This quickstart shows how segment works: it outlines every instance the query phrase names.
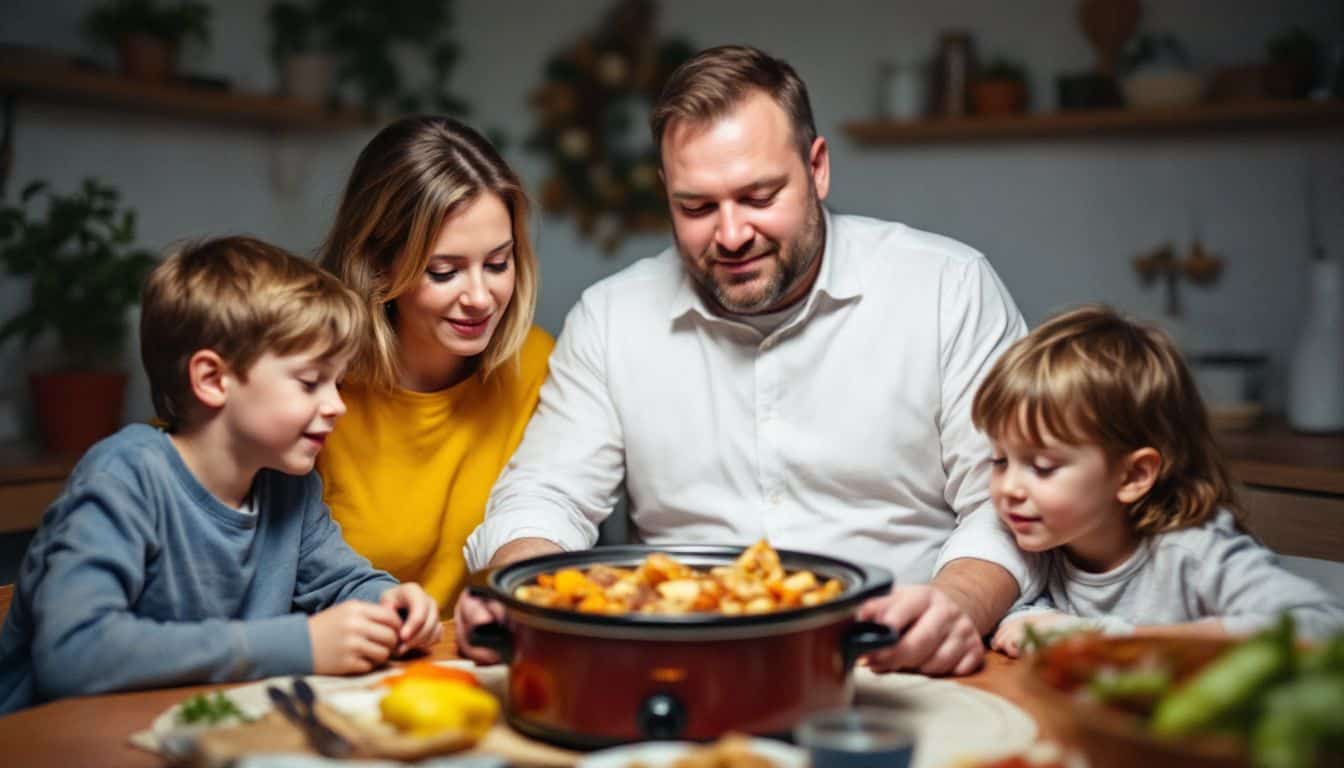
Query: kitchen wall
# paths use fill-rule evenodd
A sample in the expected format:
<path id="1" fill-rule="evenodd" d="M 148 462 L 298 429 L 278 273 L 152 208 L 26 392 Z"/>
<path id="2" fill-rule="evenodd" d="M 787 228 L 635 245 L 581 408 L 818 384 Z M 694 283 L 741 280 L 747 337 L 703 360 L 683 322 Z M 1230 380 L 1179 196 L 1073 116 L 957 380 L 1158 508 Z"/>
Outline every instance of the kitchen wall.
<path id="1" fill-rule="evenodd" d="M 983 59 L 1002 52 L 1027 62 L 1038 108 L 1052 107 L 1054 74 L 1089 67 L 1092 55 L 1076 24 L 1074 0 L 833 0 L 824 14 L 807 0 L 680 0 L 663 4 L 662 29 L 700 45 L 750 41 L 790 60 L 809 84 L 820 131 L 832 142 L 832 208 L 893 219 L 962 239 L 986 252 L 1032 324 L 1062 306 L 1101 299 L 1143 316 L 1159 318 L 1161 292 L 1141 286 L 1130 267 L 1132 255 L 1166 240 L 1187 241 L 1196 231 L 1227 263 L 1218 286 L 1185 290 L 1187 314 L 1179 324 L 1164 320 L 1192 350 L 1262 350 L 1271 354 L 1270 398 L 1282 404 L 1283 361 L 1302 318 L 1308 248 L 1303 201 L 1304 175 L 1317 175 L 1324 242 L 1330 253 L 1344 258 L 1344 143 L 1336 136 L 1267 133 L 1219 138 L 1150 138 L 859 148 L 839 130 L 844 121 L 873 115 L 879 60 L 929 56 L 943 27 L 970 27 Z M 330 222 L 345 174 L 370 131 L 277 134 L 18 101 L 12 190 L 38 177 L 66 190 L 89 175 L 118 185 L 140 216 L 141 241 L 157 249 L 181 237 L 247 231 L 304 253 L 314 250 Z M 452 84 L 473 106 L 475 124 L 501 129 L 516 140 L 506 154 L 533 186 L 544 177 L 543 162 L 520 146 L 533 121 L 525 103 L 547 57 L 588 29 L 608 4 L 597 0 L 464 2 L 457 2 L 457 35 L 464 52 Z M 1344 6 L 1334 0 L 1222 0 L 1147 0 L 1144 29 L 1172 31 L 1187 43 L 1200 69 L 1259 58 L 1266 38 L 1294 24 L 1344 40 Z M 578 237 L 569 219 L 540 217 L 537 228 L 544 282 L 537 319 L 555 333 L 584 286 L 634 260 L 652 254 L 669 242 L 665 235 L 634 238 L 612 257 Z M 265 0 L 215 2 L 214 44 L 187 57 L 188 69 L 227 76 L 245 88 L 269 88 L 275 79 L 266 55 Z M 83 52 L 77 24 L 91 2 L 77 0 L 6 0 L 0 41 Z M 11 345 L 0 351 L 0 397 L 24 398 L 21 354 Z M 0 280 L 0 318 L 23 302 L 23 285 Z M 144 418 L 150 411 L 141 378 L 128 396 L 128 419 Z M 293 190 L 270 180 L 278 165 L 301 167 L 302 183 Z"/>

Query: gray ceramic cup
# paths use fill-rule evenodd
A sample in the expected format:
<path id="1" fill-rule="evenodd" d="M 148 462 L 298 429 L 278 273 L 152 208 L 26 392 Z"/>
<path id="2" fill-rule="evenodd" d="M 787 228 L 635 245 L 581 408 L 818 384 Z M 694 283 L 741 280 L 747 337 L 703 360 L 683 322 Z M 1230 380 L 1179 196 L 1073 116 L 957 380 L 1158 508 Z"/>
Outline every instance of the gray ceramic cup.
<path id="1" fill-rule="evenodd" d="M 809 752 L 812 768 L 907 768 L 911 765 L 915 747 L 914 731 L 903 722 L 898 713 L 880 708 L 856 707 L 818 712 L 806 717 L 794 731 L 796 744 Z"/>

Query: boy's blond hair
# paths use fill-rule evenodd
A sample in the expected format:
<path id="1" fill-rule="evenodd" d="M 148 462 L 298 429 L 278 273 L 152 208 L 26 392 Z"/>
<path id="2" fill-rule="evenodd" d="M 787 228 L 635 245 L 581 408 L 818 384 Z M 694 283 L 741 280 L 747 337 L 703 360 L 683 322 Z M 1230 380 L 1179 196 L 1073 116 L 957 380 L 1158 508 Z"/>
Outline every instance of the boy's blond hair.
<path id="1" fill-rule="evenodd" d="M 381 130 L 361 152 L 352 171 L 332 228 L 322 248 L 320 262 L 364 298 L 372 325 L 350 370 L 349 378 L 385 390 L 396 388 L 401 370 L 400 349 L 395 328 L 395 299 L 415 288 L 423 278 L 434 245 L 447 218 L 485 193 L 497 195 L 509 211 L 512 223 L 515 285 L 511 300 L 478 362 L 485 378 L 505 364 L 515 362 L 532 325 L 538 289 L 538 268 L 529 231 L 529 202 L 519 178 L 484 137 L 462 123 L 447 117 L 420 116 L 400 119 Z"/>
<path id="2" fill-rule="evenodd" d="M 314 264 L 254 238 L 237 236 L 194 242 L 179 247 L 151 273 L 143 290 L 140 332 L 143 365 L 147 371 L 156 415 L 175 431 L 182 427 L 194 408 L 187 363 L 199 350 L 211 349 L 242 377 L 265 352 L 284 356 L 319 347 L 323 359 L 351 353 L 366 332 L 367 322 L 361 300 L 337 279 Z"/>
<path id="3" fill-rule="evenodd" d="M 978 390 L 972 408 L 973 424 L 994 439 L 1009 438 L 1043 446 L 1046 434 L 1069 445 L 1099 444 L 1110 459 L 1149 446 L 1161 453 L 1161 467 L 1152 489 L 1128 510 L 1132 530 L 1143 536 L 1202 524 L 1223 507 L 1235 510 L 1235 500 L 1225 466 L 1213 440 L 1205 411 L 1189 370 L 1171 340 L 1161 331 L 1131 322 L 1105 306 L 1085 306 L 1052 318 L 1010 347 L 991 369 Z"/>

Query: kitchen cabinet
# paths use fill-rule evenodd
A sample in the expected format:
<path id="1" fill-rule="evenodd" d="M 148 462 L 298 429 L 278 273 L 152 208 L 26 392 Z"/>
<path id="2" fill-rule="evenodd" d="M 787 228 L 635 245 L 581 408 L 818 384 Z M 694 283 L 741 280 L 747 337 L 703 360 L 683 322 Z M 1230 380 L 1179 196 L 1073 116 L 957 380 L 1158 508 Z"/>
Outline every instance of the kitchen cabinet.
<path id="1" fill-rule="evenodd" d="M 1223 431 L 1216 436 L 1229 461 L 1231 472 L 1238 485 L 1239 499 L 1246 513 L 1245 525 L 1274 550 L 1285 554 L 1344 562 L 1344 435 L 1308 435 L 1294 432 L 1279 418 L 1271 418 L 1261 426 L 1247 431 Z"/>

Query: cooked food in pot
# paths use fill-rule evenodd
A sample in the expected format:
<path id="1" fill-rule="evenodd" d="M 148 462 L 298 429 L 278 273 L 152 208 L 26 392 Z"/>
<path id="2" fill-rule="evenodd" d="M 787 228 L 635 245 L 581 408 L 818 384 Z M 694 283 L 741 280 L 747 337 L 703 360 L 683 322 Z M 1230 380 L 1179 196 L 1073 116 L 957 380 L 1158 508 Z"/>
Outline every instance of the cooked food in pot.
<path id="1" fill-rule="evenodd" d="M 757 614 L 828 602 L 841 594 L 845 586 L 837 579 L 822 580 L 806 569 L 787 574 L 781 565 L 778 553 L 763 539 L 745 550 L 732 565 L 717 566 L 705 571 L 696 570 L 663 553 L 651 553 L 637 567 L 629 568 L 598 564 L 583 570 L 571 568 L 538 575 L 535 583 L 520 585 L 514 591 L 514 598 L 536 605 L 605 614 L 639 613 L 673 615 L 690 613 Z"/>

